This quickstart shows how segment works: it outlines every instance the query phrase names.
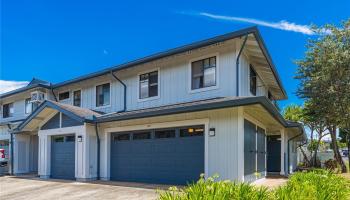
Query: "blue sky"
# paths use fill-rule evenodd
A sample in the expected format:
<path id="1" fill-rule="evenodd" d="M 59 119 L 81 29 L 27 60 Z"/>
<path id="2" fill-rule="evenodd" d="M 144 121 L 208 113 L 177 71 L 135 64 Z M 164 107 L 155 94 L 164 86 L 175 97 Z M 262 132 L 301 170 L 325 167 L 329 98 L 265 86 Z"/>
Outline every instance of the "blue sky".
<path id="1" fill-rule="evenodd" d="M 295 95 L 298 82 L 293 79 L 296 69 L 293 60 L 302 58 L 305 50 L 305 45 L 308 38 L 314 37 L 307 31 L 310 24 L 321 25 L 327 23 L 337 23 L 350 17 L 350 1 L 277 1 L 198 1 L 129 1 L 86 1 L 81 0 L 69 1 L 65 0 L 39 1 L 35 0 L 29 1 L 6 0 L 1 2 L 1 54 L 0 79 L 10 81 L 27 81 L 35 77 L 56 83 L 151 54 L 164 50 L 258 24 L 263 37 L 280 75 L 289 97 L 287 101 L 280 102 L 282 106 L 291 103 L 302 103 Z M 12 83 L 7 82 L 5 87 L 12 87 Z M 5 82 L 0 82 L 4 88 Z"/>

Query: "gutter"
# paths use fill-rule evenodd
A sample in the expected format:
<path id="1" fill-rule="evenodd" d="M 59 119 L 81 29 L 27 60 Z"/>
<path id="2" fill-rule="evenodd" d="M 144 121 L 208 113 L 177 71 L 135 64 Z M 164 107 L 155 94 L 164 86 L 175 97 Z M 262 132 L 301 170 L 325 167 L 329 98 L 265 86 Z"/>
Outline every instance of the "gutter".
<path id="1" fill-rule="evenodd" d="M 97 140 L 97 180 L 100 180 L 100 139 L 98 129 L 98 124 L 99 123 L 95 122 L 95 129 Z"/>
<path id="2" fill-rule="evenodd" d="M 248 36 L 247 34 L 244 39 L 243 43 L 237 56 L 236 63 L 236 95 L 238 98 L 239 94 L 239 63 L 240 65 L 239 61 L 241 54 L 245 46 Z"/>
<path id="3" fill-rule="evenodd" d="M 122 110 L 120 111 L 117 112 L 125 112 L 127 110 L 126 105 L 127 92 L 127 88 L 126 84 L 117 77 L 113 72 L 114 71 L 110 71 L 110 73 L 118 82 L 122 84 L 124 91 L 124 105 Z"/>
<path id="4" fill-rule="evenodd" d="M 289 170 L 290 162 L 290 141 L 291 141 L 300 136 L 303 136 L 303 133 L 300 134 L 295 136 L 289 139 L 288 138 L 287 145 L 287 150 L 288 156 L 287 165 L 288 169 L 287 170 L 287 174 L 290 174 Z"/>

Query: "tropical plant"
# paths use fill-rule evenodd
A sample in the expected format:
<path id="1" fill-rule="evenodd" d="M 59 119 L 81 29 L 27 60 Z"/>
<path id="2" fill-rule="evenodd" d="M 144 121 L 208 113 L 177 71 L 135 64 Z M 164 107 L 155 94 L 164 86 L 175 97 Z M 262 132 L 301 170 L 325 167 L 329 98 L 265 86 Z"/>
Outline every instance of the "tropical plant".
<path id="1" fill-rule="evenodd" d="M 344 200 L 349 199 L 350 191 L 350 182 L 344 178 L 329 171 L 321 170 L 315 170 L 310 172 L 298 172 L 292 175 L 286 184 L 276 189 L 268 189 L 265 187 L 260 187 L 254 186 L 248 183 L 238 183 L 227 180 L 223 181 L 218 181 L 218 176 L 211 177 L 206 179 L 202 176 L 200 180 L 181 189 L 175 187 L 171 187 L 166 191 L 159 191 L 159 200 L 224 200 L 231 199 L 254 200 L 333 200 Z"/>
<path id="2" fill-rule="evenodd" d="M 273 195 L 274 199 L 279 200 L 336 200 L 345 200 L 349 199 L 350 192 L 350 188 L 349 181 L 344 178 L 329 171 L 323 170 L 316 170 L 305 173 L 303 172 L 298 172 L 292 175 L 289 179 L 286 185 L 281 186 L 275 190 Z"/>
<path id="3" fill-rule="evenodd" d="M 252 185 L 248 183 L 238 183 L 232 182 L 228 180 L 224 181 L 217 181 L 218 176 L 210 177 L 204 180 L 203 175 L 197 183 L 191 184 L 183 189 L 179 189 L 175 187 L 171 187 L 168 191 L 160 192 L 159 200 L 196 200 L 200 199 L 204 200 L 219 200 L 236 199 L 259 200 L 266 200 L 271 199 L 271 194 L 266 187 L 257 187 Z"/>

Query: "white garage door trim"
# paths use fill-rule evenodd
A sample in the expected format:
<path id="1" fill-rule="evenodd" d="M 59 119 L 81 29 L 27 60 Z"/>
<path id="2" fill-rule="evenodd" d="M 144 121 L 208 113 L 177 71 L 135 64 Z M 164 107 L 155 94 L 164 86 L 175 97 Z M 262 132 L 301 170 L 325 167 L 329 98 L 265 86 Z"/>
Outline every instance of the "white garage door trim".
<path id="1" fill-rule="evenodd" d="M 136 131 L 141 130 L 153 129 L 157 129 L 173 127 L 192 126 L 193 125 L 204 125 L 205 127 L 204 138 L 204 157 L 205 155 L 204 162 L 204 166 L 205 176 L 207 176 L 209 171 L 208 170 L 208 139 L 209 125 L 209 121 L 208 117 L 203 119 L 187 120 L 179 121 L 175 121 L 156 123 L 137 125 L 132 125 L 119 127 L 107 128 L 104 130 L 104 134 L 106 139 L 106 145 L 103 145 L 105 153 L 106 154 L 102 155 L 104 157 L 104 161 L 103 165 L 105 168 L 107 175 L 105 179 L 109 180 L 110 178 L 110 157 L 111 145 L 110 147 L 111 141 L 111 133 L 114 132 Z"/>
<path id="2" fill-rule="evenodd" d="M 74 127 L 70 127 L 53 129 L 41 130 L 38 131 L 39 139 L 39 152 L 38 163 L 39 161 L 38 169 L 38 173 L 40 177 L 45 178 L 49 178 L 51 174 L 51 136 L 66 135 L 73 134 L 77 137 L 79 135 L 83 135 L 85 138 L 85 126 L 76 126 Z M 78 153 L 81 152 L 84 147 L 81 143 L 75 142 L 75 178 L 79 178 L 83 176 L 82 170 L 83 162 L 85 162 L 80 159 L 79 158 Z M 76 140 L 77 141 L 77 138 L 75 138 Z M 78 169 L 81 168 L 80 170 Z"/>

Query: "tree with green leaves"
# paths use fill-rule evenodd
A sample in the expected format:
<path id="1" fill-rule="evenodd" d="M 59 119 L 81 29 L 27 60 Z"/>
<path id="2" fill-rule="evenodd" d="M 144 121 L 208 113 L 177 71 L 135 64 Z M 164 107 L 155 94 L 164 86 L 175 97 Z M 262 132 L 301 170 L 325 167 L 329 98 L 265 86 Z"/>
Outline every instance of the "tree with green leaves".
<path id="1" fill-rule="evenodd" d="M 283 112 L 284 118 L 288 120 L 293 121 L 300 122 L 310 130 L 310 140 L 307 147 L 310 152 L 311 161 L 310 161 L 301 147 L 300 148 L 304 156 L 304 159 L 310 167 L 320 167 L 320 163 L 317 163 L 317 153 L 322 142 L 322 138 L 326 136 L 329 133 L 325 132 L 326 128 L 325 124 L 324 124 L 322 119 L 318 118 L 312 107 L 314 105 L 310 102 L 306 102 L 302 108 L 302 106 L 294 105 L 293 104 L 286 107 Z M 317 134 L 317 139 L 314 138 L 315 131 Z"/>
<path id="2" fill-rule="evenodd" d="M 285 119 L 291 121 L 304 123 L 302 124 L 305 125 L 304 120 L 303 111 L 303 107 L 299 106 L 300 105 L 291 104 L 284 108 L 283 113 L 283 115 Z M 304 161 L 305 161 L 307 166 L 312 166 L 312 164 L 305 152 L 303 148 L 302 148 L 305 144 L 304 142 L 302 145 L 301 143 L 298 147 L 303 155 L 304 157 Z"/>
<path id="3" fill-rule="evenodd" d="M 343 173 L 347 170 L 338 148 L 337 142 L 336 131 L 339 127 L 350 131 L 350 19 L 342 23 L 342 27 L 338 27 L 334 25 L 326 25 L 322 27 L 313 27 L 316 37 L 308 41 L 305 57 L 301 60 L 297 61 L 298 69 L 296 78 L 300 80 L 300 84 L 297 93 L 299 97 L 306 99 L 310 106 L 311 115 L 320 121 L 320 123 L 325 124 L 331 136 L 334 153 L 334 157 L 340 165 Z"/>

